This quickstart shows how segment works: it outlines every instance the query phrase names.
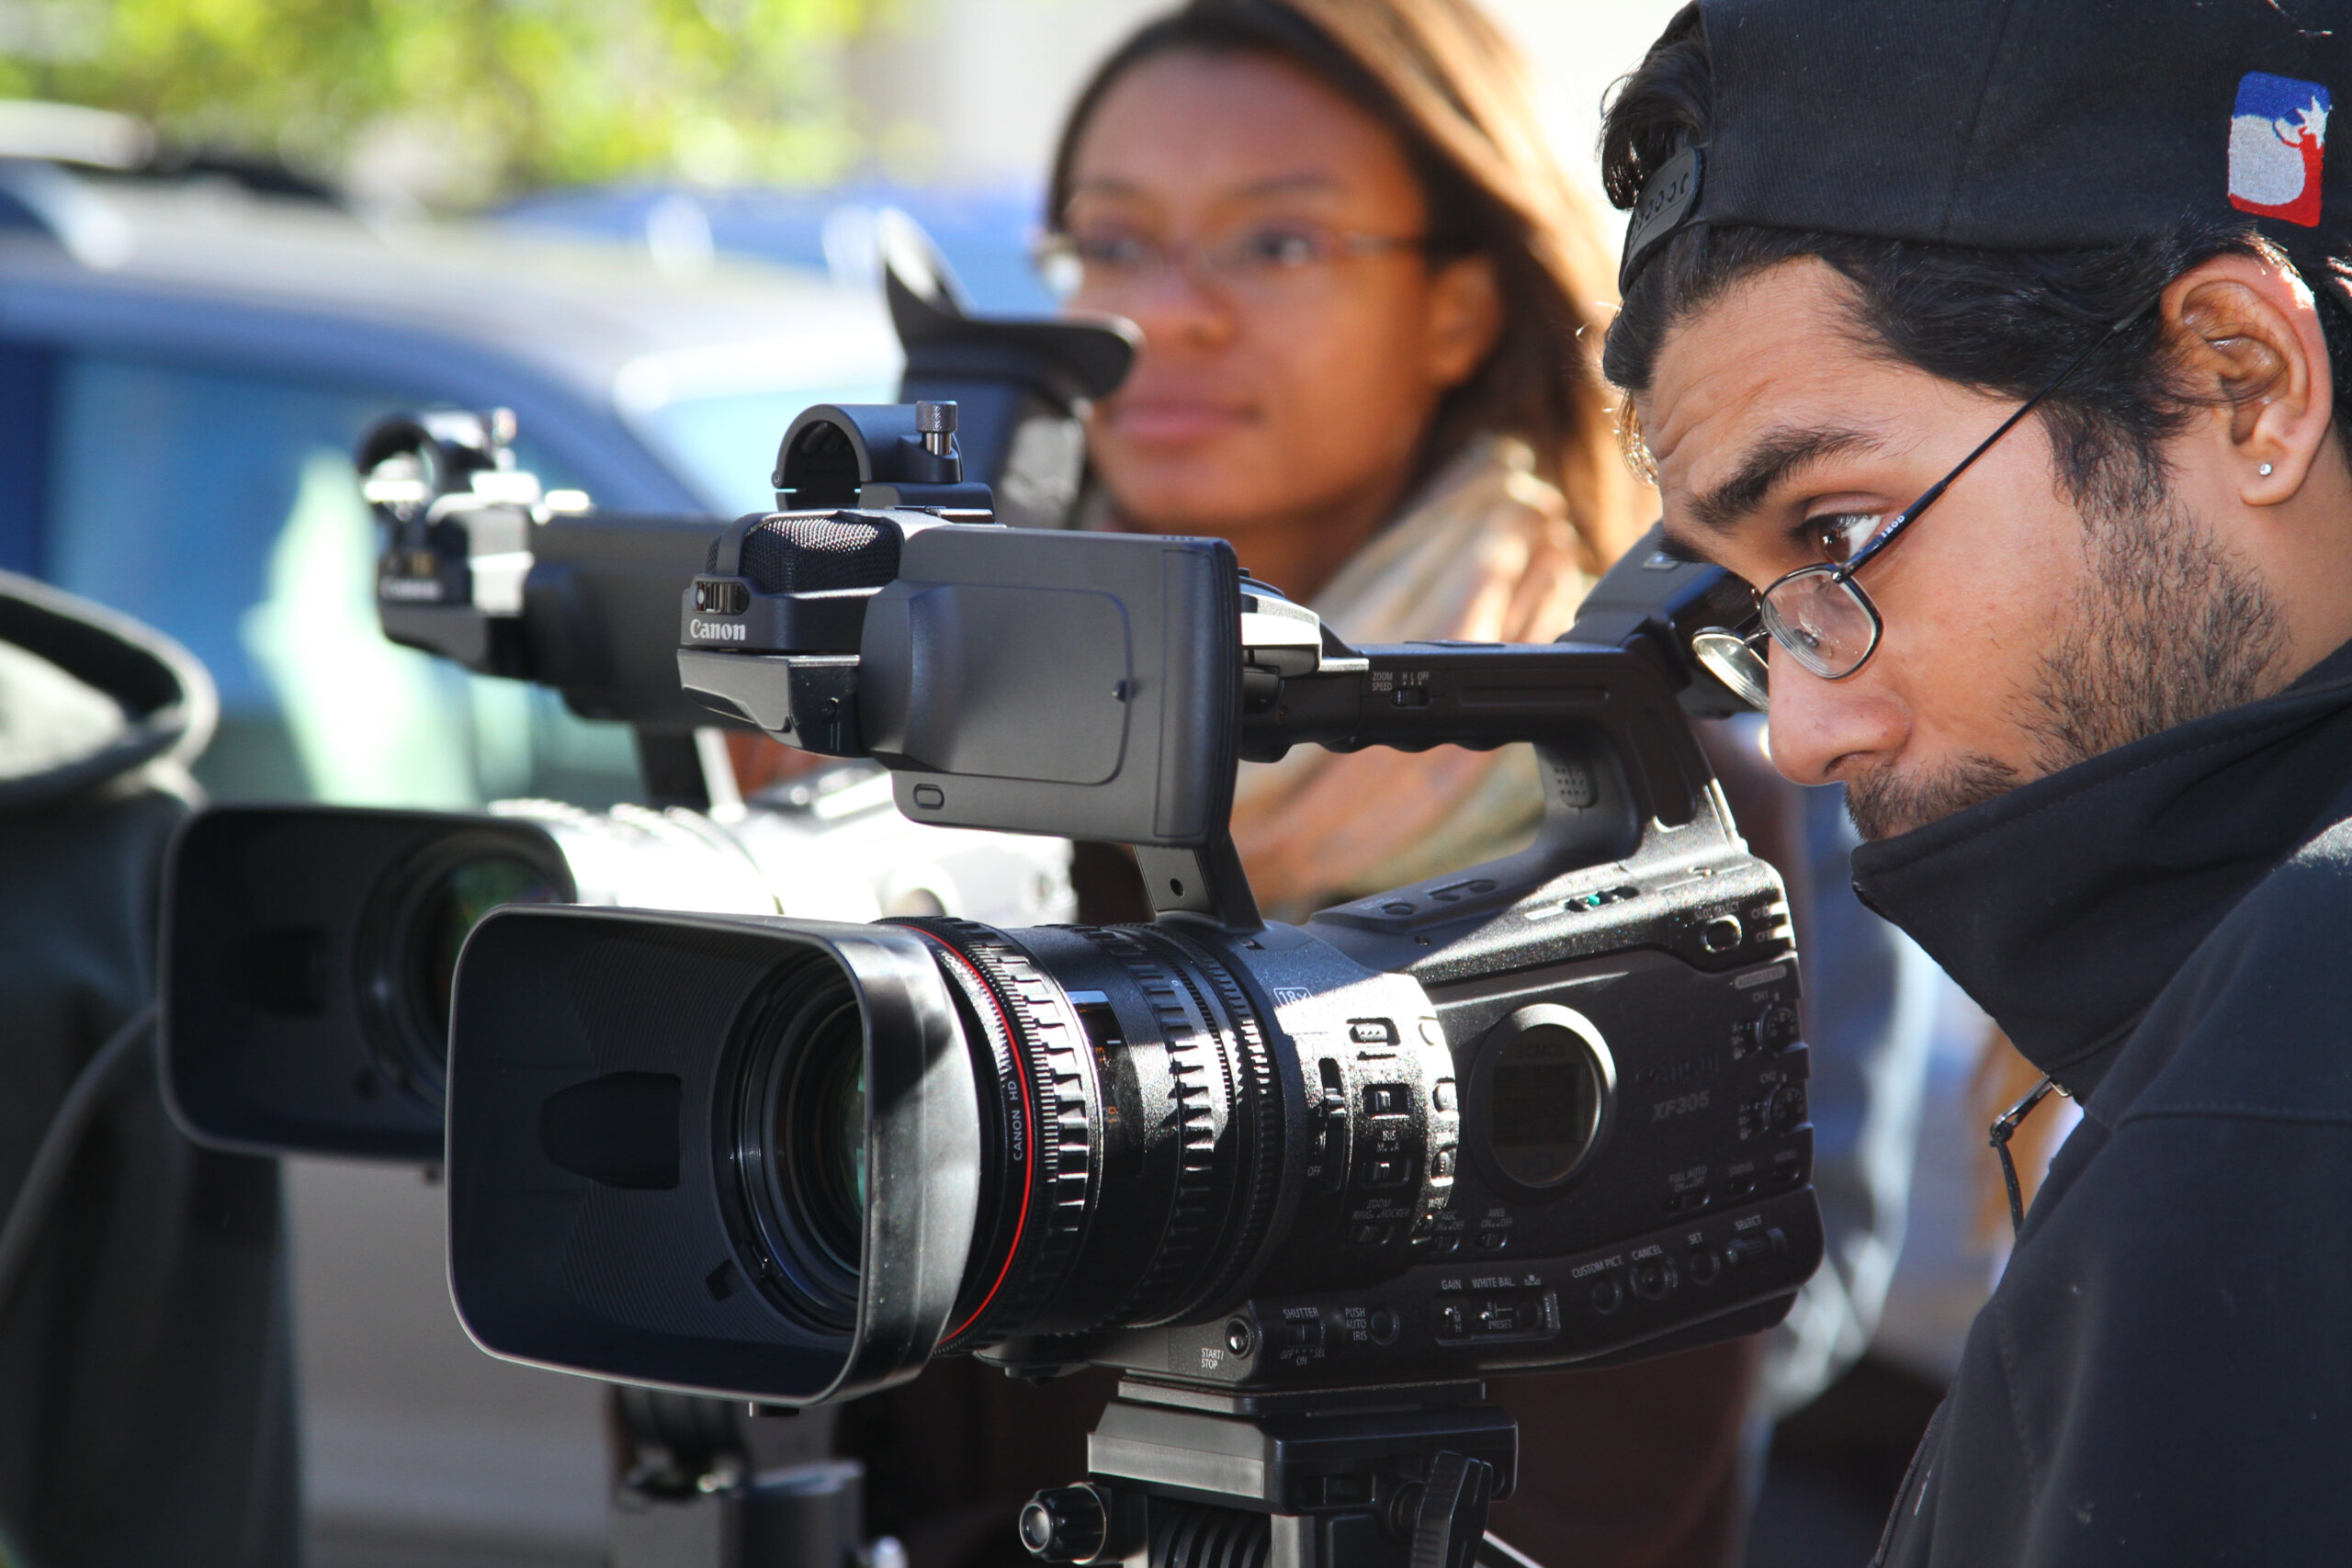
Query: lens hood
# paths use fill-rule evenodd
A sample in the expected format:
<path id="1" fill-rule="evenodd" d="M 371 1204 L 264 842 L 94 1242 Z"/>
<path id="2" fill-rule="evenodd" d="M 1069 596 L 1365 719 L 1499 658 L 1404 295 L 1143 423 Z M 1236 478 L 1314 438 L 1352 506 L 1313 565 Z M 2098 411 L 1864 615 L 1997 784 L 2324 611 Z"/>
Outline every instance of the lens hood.
<path id="1" fill-rule="evenodd" d="M 870 1393 L 919 1372 L 945 1334 L 975 1232 L 980 1179 L 980 1109 L 953 999 L 926 938 L 900 927 L 567 908 L 502 909 L 476 928 L 461 956 L 452 1021 L 447 1169 L 451 1198 L 450 1278 L 458 1314 L 478 1344 L 499 1355 L 653 1386 L 800 1404 Z M 854 1291 L 831 1301 L 777 1237 L 774 1209 L 794 1205 L 744 1159 L 743 1105 L 759 1085 L 805 1077 L 778 1053 L 840 1049 L 845 1029 L 794 1032 L 775 1021 L 808 1012 L 813 996 L 855 1023 L 862 1077 L 864 1215 Z"/>

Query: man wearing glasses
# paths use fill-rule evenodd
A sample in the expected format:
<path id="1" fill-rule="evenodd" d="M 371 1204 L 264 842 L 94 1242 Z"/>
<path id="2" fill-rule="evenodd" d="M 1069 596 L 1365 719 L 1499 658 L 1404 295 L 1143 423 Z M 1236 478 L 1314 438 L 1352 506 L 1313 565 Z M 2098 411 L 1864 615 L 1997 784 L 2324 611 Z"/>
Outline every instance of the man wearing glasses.
<path id="1" fill-rule="evenodd" d="M 2352 6 L 2326 0 L 1704 0 L 1680 14 L 1610 107 L 1603 178 L 1632 218 L 1606 367 L 1630 396 L 1629 438 L 1659 480 L 1669 549 L 1723 563 L 1758 591 L 1755 618 L 1709 640 L 1711 660 L 1768 705 L 1774 761 L 1801 783 L 1842 782 L 1867 844 L 1854 858 L 1858 891 L 1941 961 L 2049 1077 L 1995 1128 L 1995 1142 L 2052 1089 L 2082 1105 L 1898 1499 L 1879 1559 L 1889 1563 L 2303 1562 L 2352 1561 L 2352 164 L 2326 148 L 2333 91 L 2352 89 Z"/>

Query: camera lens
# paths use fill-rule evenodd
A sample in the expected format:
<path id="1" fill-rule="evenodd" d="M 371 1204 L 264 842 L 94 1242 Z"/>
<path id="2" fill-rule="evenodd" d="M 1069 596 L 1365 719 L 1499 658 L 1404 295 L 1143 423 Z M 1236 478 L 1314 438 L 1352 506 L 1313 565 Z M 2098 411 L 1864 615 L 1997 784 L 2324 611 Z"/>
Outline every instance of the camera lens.
<path id="1" fill-rule="evenodd" d="M 854 1269 L 860 1261 L 866 1185 L 865 1134 L 865 1101 L 862 1031 L 853 998 L 819 1022 L 816 1037 L 796 1065 L 775 1111 L 770 1136 L 782 1156 L 777 1164 L 787 1188 L 778 1197 L 797 1211 L 814 1240 L 844 1269 Z"/>
<path id="2" fill-rule="evenodd" d="M 734 1104 L 733 1134 L 725 1146 L 741 1207 L 739 1239 L 749 1244 L 755 1272 L 774 1295 L 800 1314 L 830 1328 L 846 1328 L 854 1323 L 867 1184 L 864 1023 L 855 991 L 839 969 L 811 955 L 783 966 L 754 1010 Z"/>
<path id="3" fill-rule="evenodd" d="M 363 1018 L 369 1044 L 380 1073 L 420 1102 L 437 1111 L 443 1101 L 450 1013 L 458 958 L 469 934 L 492 909 L 513 903 L 549 904 L 568 901 L 569 880 L 560 863 L 551 865 L 500 835 L 469 831 L 437 842 L 397 867 L 374 891 L 360 922 L 356 949 Z"/>
<path id="4" fill-rule="evenodd" d="M 409 957 L 410 1003 L 431 1033 L 446 1039 L 458 957 L 467 936 L 492 909 L 508 903 L 545 904 L 558 901 L 559 895 L 537 868 L 508 854 L 488 854 L 461 861 L 435 877 L 421 896 Z"/>
<path id="5" fill-rule="evenodd" d="M 951 919 L 897 921 L 923 934 L 953 1000 L 981 1113 L 981 1161 L 975 1232 L 942 1348 L 993 1344 L 1013 1337 L 1181 1321 L 1238 1285 L 1271 1223 L 1281 1154 L 1279 1086 L 1256 1012 L 1232 974 L 1212 953 L 1158 929 L 1046 928 L 1012 934 Z M 814 1325 L 844 1330 L 855 1322 L 868 1177 L 865 1021 L 858 992 L 837 964 L 814 953 L 780 964 L 738 1033 L 731 1134 L 722 1155 L 721 1186 L 734 1194 L 733 1233 L 770 1301 Z"/>

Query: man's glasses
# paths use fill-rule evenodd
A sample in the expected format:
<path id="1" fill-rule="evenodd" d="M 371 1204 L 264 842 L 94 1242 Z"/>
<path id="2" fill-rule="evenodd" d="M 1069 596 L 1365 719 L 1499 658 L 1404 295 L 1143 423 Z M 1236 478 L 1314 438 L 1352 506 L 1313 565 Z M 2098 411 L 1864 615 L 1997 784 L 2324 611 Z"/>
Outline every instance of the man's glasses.
<path id="1" fill-rule="evenodd" d="M 1854 576 L 1922 515 L 1973 464 L 2083 366 L 2100 347 L 2143 318 L 2157 302 L 2154 298 L 2084 348 L 1947 474 L 1875 533 L 1842 562 L 1807 566 L 1781 576 L 1756 595 L 1757 614 L 1736 628 L 1711 628 L 1692 637 L 1693 654 L 1727 686 L 1758 710 L 1766 708 L 1769 690 L 1763 639 L 1768 637 L 1808 671 L 1825 680 L 1844 680 L 1857 673 L 1873 654 L 1884 630 L 1880 612 Z"/>
<path id="2" fill-rule="evenodd" d="M 1423 238 L 1333 232 L 1294 223 L 1258 224 L 1195 243 L 1170 243 L 1132 233 L 1086 231 L 1046 236 L 1033 255 L 1039 277 L 1058 299 L 1103 301 L 1130 296 L 1155 284 L 1171 265 L 1184 268 L 1195 278 L 1253 296 L 1293 295 L 1326 277 L 1345 259 L 1426 249 Z"/>

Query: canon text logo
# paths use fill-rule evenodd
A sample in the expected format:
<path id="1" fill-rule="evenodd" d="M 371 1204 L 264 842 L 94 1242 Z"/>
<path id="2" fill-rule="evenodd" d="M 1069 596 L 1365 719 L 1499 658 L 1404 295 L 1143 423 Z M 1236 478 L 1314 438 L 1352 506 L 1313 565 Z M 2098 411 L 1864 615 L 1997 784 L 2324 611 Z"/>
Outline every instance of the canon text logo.
<path id="1" fill-rule="evenodd" d="M 712 622 L 696 619 L 689 622 L 689 633 L 696 638 L 741 642 L 747 640 L 747 629 L 746 625 Z"/>

